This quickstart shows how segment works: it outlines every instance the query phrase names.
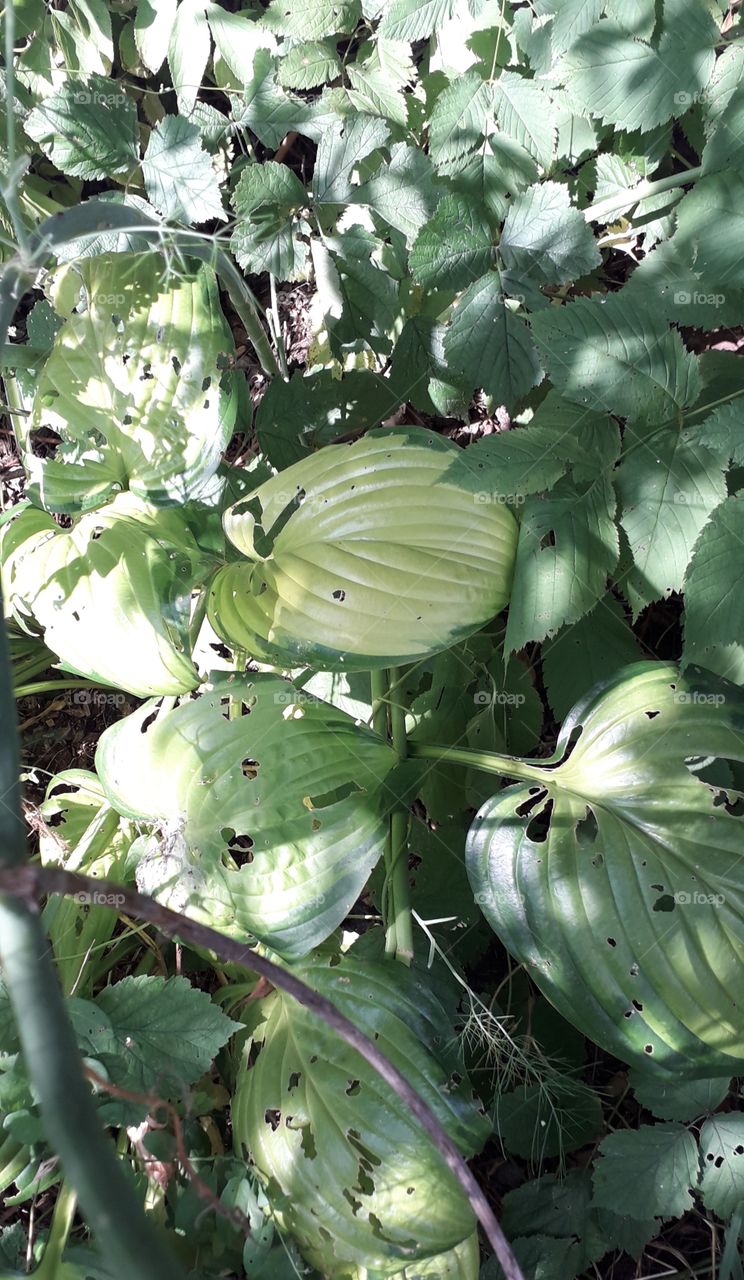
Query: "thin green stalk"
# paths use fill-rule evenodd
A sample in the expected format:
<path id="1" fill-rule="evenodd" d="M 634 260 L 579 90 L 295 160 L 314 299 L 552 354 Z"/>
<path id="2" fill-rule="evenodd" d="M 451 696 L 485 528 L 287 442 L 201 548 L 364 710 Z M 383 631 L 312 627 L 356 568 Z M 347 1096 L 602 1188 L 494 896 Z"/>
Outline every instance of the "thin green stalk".
<path id="1" fill-rule="evenodd" d="M 385 954 L 393 957 L 397 951 L 396 923 L 395 919 L 392 870 L 394 861 L 393 854 L 393 827 L 392 819 L 388 823 L 383 854 L 383 861 L 386 873 L 383 886 L 381 907 L 383 919 L 385 923 Z M 388 738 L 388 710 L 387 706 L 388 688 L 388 673 L 381 668 L 370 672 L 371 698 L 371 727 L 382 738 Z"/>
<path id="2" fill-rule="evenodd" d="M 24 697 L 33 696 L 44 693 L 54 693 L 61 690 L 78 689 L 88 689 L 95 690 L 108 687 L 92 682 L 79 679 L 72 680 L 54 680 L 35 682 L 14 687 L 14 696 L 17 700 Z M 45 667 L 49 665 L 49 660 L 46 660 Z"/>
<path id="3" fill-rule="evenodd" d="M 69 1183 L 63 1181 L 55 1205 L 50 1229 L 40 1264 L 33 1274 L 35 1280 L 57 1280 L 60 1273 L 63 1253 L 71 1230 L 77 1204 L 76 1193 Z"/>
<path id="4" fill-rule="evenodd" d="M 477 769 L 503 777 L 538 782 L 544 786 L 546 781 L 544 768 L 516 757 L 504 756 L 489 752 L 481 752 L 471 749 L 408 742 L 409 755 L 419 759 L 429 759 L 454 763 Z"/>
<path id="5" fill-rule="evenodd" d="M 667 177 L 653 181 L 645 180 L 614 195 L 603 201 L 594 202 L 583 211 L 586 221 L 603 221 L 615 214 L 621 213 L 631 208 L 640 201 L 694 183 L 702 174 L 702 167 L 698 166 L 681 173 L 676 173 Z"/>
<path id="6" fill-rule="evenodd" d="M 391 814 L 391 839 L 390 892 L 395 940 L 395 955 L 402 963 L 410 965 L 414 954 L 410 889 L 407 852 L 408 844 L 409 815 L 407 810 L 397 809 Z M 389 701 L 389 713 L 392 743 L 399 759 L 404 760 L 408 755 L 405 721 L 405 708 L 396 697 Z M 394 684 L 399 687 L 401 680 L 400 674 L 395 668 L 388 672 L 388 691 Z"/>
<path id="7" fill-rule="evenodd" d="M 6 2 L 4 31 L 5 49 L 6 131 L 7 170 L 8 180 L 3 192 L 6 205 L 17 241 L 20 247 L 24 249 L 27 241 L 26 230 L 18 207 L 15 170 L 16 164 L 15 129 L 15 69 L 14 54 L 15 32 L 15 13 L 14 4 Z"/>

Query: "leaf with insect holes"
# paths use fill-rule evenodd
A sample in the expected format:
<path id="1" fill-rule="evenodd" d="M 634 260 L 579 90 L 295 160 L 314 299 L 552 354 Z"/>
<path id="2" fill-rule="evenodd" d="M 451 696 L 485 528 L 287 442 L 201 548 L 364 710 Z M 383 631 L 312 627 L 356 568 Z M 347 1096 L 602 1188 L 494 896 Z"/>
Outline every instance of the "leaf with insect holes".
<path id="1" fill-rule="evenodd" d="M 698 1151 L 695 1139 L 682 1124 L 672 1123 L 640 1126 L 637 1130 L 622 1130 L 609 1134 L 599 1146 L 600 1157 L 594 1175 L 594 1205 L 646 1221 L 649 1217 L 666 1218 L 679 1216 L 693 1207 L 692 1190 L 698 1186 Z"/>
<path id="2" fill-rule="evenodd" d="M 388 745 L 347 716 L 275 677 L 237 678 L 229 675 L 173 710 L 157 714 L 157 704 L 149 702 L 102 734 L 95 764 L 109 800 L 120 813 L 153 824 L 173 837 L 141 848 L 147 888 L 160 900 L 237 938 L 256 937 L 290 960 L 302 956 L 329 936 L 349 912 L 383 850 L 387 829 L 386 816 L 398 793 L 386 780 L 397 758 Z"/>
<path id="3" fill-rule="evenodd" d="M 125 173 L 139 162 L 136 106 L 115 81 L 95 75 L 85 79 L 68 79 L 58 90 L 34 109 L 24 122 L 24 130 L 61 171 L 70 176 L 91 180 L 101 179 Z"/>
<path id="4" fill-rule="evenodd" d="M 181 116 L 165 116 L 151 133 L 142 165 L 142 171 L 148 196 L 153 207 L 167 219 L 193 225 L 212 220 L 225 221 L 226 217 L 222 204 L 217 176 L 209 154 L 202 148 L 200 131 L 196 125 Z"/>
<path id="5" fill-rule="evenodd" d="M 409 661 L 439 652 L 476 631 L 508 602 L 516 531 L 514 516 L 504 505 L 477 502 L 478 472 L 468 466 L 467 455 L 443 438 L 423 429 L 401 429 L 373 431 L 352 445 L 332 445 L 288 468 L 225 513 L 225 531 L 242 558 L 221 569 L 212 583 L 209 612 L 214 628 L 229 643 L 237 643 L 264 660 L 291 666 L 308 663 L 325 670 L 363 670 Z"/>
<path id="6" fill-rule="evenodd" d="M 272 1197 L 280 1227 L 293 1233 L 307 1259 L 324 1274 L 347 1275 L 357 1266 L 382 1275 L 400 1274 L 472 1237 L 473 1213 L 457 1182 L 406 1107 L 355 1050 L 351 1049 L 316 1016 L 278 990 L 256 1005 L 233 1105 L 233 1130 L 239 1148 L 249 1153 L 262 1178 L 280 1193 Z M 398 964 L 357 959 L 352 951 L 348 955 L 310 958 L 297 972 L 310 986 L 332 1000 L 405 1074 L 412 1086 L 422 1095 L 465 1155 L 480 1149 L 491 1128 L 477 1107 L 457 1049 L 447 1012 L 426 980 Z M 332 1234 L 323 1223 L 336 1223 Z"/>
<path id="7" fill-rule="evenodd" d="M 199 678 L 188 652 L 191 591 L 212 570 L 209 560 L 197 545 L 183 510 L 163 512 L 148 506 L 127 492 L 108 505 L 81 517 L 69 531 L 58 528 L 52 520 L 31 508 L 21 513 L 15 524 L 21 528 L 41 515 L 47 529 L 34 531 L 3 571 L 8 600 L 18 616 L 33 620 L 66 669 L 103 684 L 127 690 L 138 697 L 185 692 L 197 686 Z"/>
<path id="8" fill-rule="evenodd" d="M 47 460 L 34 456 L 29 437 L 25 462 L 30 474 L 30 493 L 48 509 L 71 513 L 93 506 L 123 487 L 165 506 L 198 497 L 212 479 L 230 435 L 238 406 L 220 370 L 221 357 L 231 350 L 233 341 L 221 309 L 215 274 L 206 264 L 168 278 L 160 255 L 109 253 L 59 268 L 51 280 L 50 295 L 63 322 L 38 379 L 27 432 L 50 428 L 63 438 L 57 456 Z M 108 489 L 101 490 L 101 477 L 108 479 Z"/>
<path id="9" fill-rule="evenodd" d="M 737 991 L 744 926 L 744 875 L 740 861 L 741 819 L 729 796 L 700 772 L 714 758 L 744 761 L 744 691 L 694 666 L 681 675 L 673 665 L 648 661 L 624 668 L 589 693 L 565 719 L 554 755 L 545 762 L 520 763 L 519 775 L 531 779 L 497 794 L 481 808 L 468 836 L 467 865 L 473 888 L 493 929 L 561 1014 L 606 1049 L 634 1065 L 675 1073 L 676 1079 L 730 1075 L 744 1052 L 744 1015 Z M 649 1217 L 648 1201 L 639 1196 L 639 1216 Z"/>
<path id="10" fill-rule="evenodd" d="M 701 1186 L 702 1195 L 705 1206 L 725 1222 L 744 1200 L 744 1117 L 740 1114 L 733 1113 L 728 1115 L 718 1114 L 708 1117 L 700 1132 L 700 1146 L 703 1172 Z"/>

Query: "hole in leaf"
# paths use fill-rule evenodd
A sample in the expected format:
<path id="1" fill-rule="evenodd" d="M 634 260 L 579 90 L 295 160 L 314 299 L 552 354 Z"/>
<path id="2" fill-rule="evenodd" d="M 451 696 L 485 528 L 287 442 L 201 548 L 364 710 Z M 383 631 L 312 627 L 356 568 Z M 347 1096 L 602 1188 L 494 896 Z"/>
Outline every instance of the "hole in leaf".
<path id="1" fill-rule="evenodd" d="M 333 591 L 332 596 L 333 599 L 339 602 L 343 602 L 346 598 L 346 594 L 344 590 L 338 589 Z"/>
<path id="2" fill-rule="evenodd" d="M 301 1149 L 306 1159 L 313 1160 L 317 1157 L 317 1150 L 312 1131 L 309 1125 L 304 1125 L 301 1130 Z"/>
<path id="3" fill-rule="evenodd" d="M 526 828 L 526 835 L 528 839 L 534 843 L 542 843 L 546 841 L 550 827 L 550 820 L 554 806 L 554 802 L 551 798 L 541 810 L 532 817 Z"/>
<path id="4" fill-rule="evenodd" d="M 349 780 L 333 789 L 318 796 L 309 797 L 310 805 L 313 809 L 321 809 L 339 802 L 357 793 L 361 793 L 365 790 L 360 784 L 353 780 Z"/>
<path id="5" fill-rule="evenodd" d="M 265 1114 L 265 1123 L 271 1127 L 274 1132 L 278 1129 L 281 1121 L 281 1112 L 277 1109 L 266 1109 Z"/>
<path id="6" fill-rule="evenodd" d="M 241 769 L 243 776 L 251 780 L 257 777 L 259 766 L 256 761 L 246 757 L 241 763 Z"/>
<path id="7" fill-rule="evenodd" d="M 301 1078 L 301 1073 L 297 1072 L 291 1072 L 288 1083 L 288 1091 L 290 1092 L 299 1085 Z"/>
<path id="8" fill-rule="evenodd" d="M 348 1096 L 356 1096 L 360 1091 L 360 1081 L 357 1079 L 352 1079 L 349 1083 L 345 1091 Z"/>
<path id="9" fill-rule="evenodd" d="M 653 912 L 670 912 L 674 911 L 676 903 L 672 895 L 664 894 L 655 901 L 653 905 Z"/>
<path id="10" fill-rule="evenodd" d="M 616 939 L 612 937 L 607 937 L 606 941 L 609 946 L 613 948 L 617 945 Z"/>
<path id="11" fill-rule="evenodd" d="M 539 550 L 543 550 L 556 547 L 556 541 L 554 530 L 550 530 L 540 538 Z"/>
<path id="12" fill-rule="evenodd" d="M 592 845 L 596 840 L 598 833 L 598 828 L 596 819 L 591 809 L 587 805 L 586 814 L 576 825 L 575 832 L 577 842 L 580 846 L 584 847 Z"/>
<path id="13" fill-rule="evenodd" d="M 652 720 L 657 717 L 660 713 L 658 710 L 654 711 L 648 711 L 648 709 L 645 713 L 646 717 L 650 720 Z"/>
<path id="14" fill-rule="evenodd" d="M 653 1046 L 649 1044 L 644 1046 L 644 1052 L 649 1055 L 653 1055 Z"/>

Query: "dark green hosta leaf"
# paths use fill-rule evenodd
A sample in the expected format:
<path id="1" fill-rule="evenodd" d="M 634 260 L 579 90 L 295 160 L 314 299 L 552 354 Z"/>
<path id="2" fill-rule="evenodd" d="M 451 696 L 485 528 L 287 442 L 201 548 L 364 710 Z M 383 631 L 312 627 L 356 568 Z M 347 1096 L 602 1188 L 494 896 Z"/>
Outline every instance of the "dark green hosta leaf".
<path id="1" fill-rule="evenodd" d="M 247 271 L 257 273 L 268 271 L 281 280 L 296 280 L 304 273 L 308 247 L 296 236 L 300 226 L 298 216 L 307 200 L 304 186 L 286 165 L 267 161 L 261 164 L 252 164 L 243 169 L 231 202 L 236 213 L 236 225 L 232 236 L 231 247 L 241 266 Z"/>
<path id="2" fill-rule="evenodd" d="M 540 285 L 560 285 L 578 279 L 600 264 L 601 257 L 591 230 L 581 212 L 571 206 L 568 189 L 559 183 L 547 182 L 516 196 L 509 208 L 499 242 L 499 251 L 505 266 L 518 278 Z"/>
<path id="3" fill-rule="evenodd" d="M 226 217 L 222 204 L 217 175 L 210 156 L 202 147 L 200 131 L 195 124 L 180 116 L 165 116 L 152 131 L 142 165 L 145 186 L 151 203 L 165 218 L 191 225 L 213 220 L 225 221 Z"/>
<path id="4" fill-rule="evenodd" d="M 306 662 L 322 669 L 360 670 L 414 660 L 447 648 L 477 630 L 506 604 L 509 596 L 517 523 L 505 505 L 478 502 L 479 473 L 468 465 L 467 455 L 437 435 L 413 428 L 375 431 L 353 445 L 330 446 L 286 470 L 227 511 L 224 522 L 228 538 L 247 559 L 227 565 L 215 578 L 210 596 L 210 616 L 220 636 L 271 662 L 297 666 Z"/>
<path id="5" fill-rule="evenodd" d="M 141 844 L 137 884 L 165 902 L 236 936 L 254 935 L 288 958 L 300 957 L 326 938 L 346 917 L 382 852 L 387 829 L 385 817 L 397 795 L 385 780 L 397 757 L 386 744 L 345 715 L 277 678 L 262 675 L 254 679 L 220 679 L 212 689 L 153 720 L 156 705 L 150 702 L 102 734 L 95 762 L 107 794 L 119 812 L 157 825 L 160 834 Z"/>
<path id="6" fill-rule="evenodd" d="M 348 1276 L 355 1265 L 384 1276 L 407 1275 L 406 1264 L 419 1275 L 417 1263 L 456 1246 L 473 1235 L 473 1214 L 457 1183 L 405 1107 L 364 1061 L 311 1013 L 277 991 L 262 1002 L 253 1025 L 253 1043 L 241 1069 L 233 1109 L 235 1141 L 270 1184 L 273 1207 L 281 1226 L 290 1231 L 311 1263 L 328 1276 Z M 429 1103 L 465 1155 L 479 1149 L 491 1128 L 477 1109 L 457 1055 L 447 1014 L 428 984 L 396 963 L 356 960 L 353 954 L 334 959 L 316 958 L 297 971 L 372 1038 Z"/>
<path id="7" fill-rule="evenodd" d="M 84 179 L 102 179 L 124 173 L 139 162 L 136 107 L 118 82 L 95 75 L 85 79 L 69 79 L 52 97 L 47 99 L 33 110 L 24 124 L 25 131 L 63 173 Z"/>
<path id="8" fill-rule="evenodd" d="M 500 272 L 492 271 L 469 287 L 457 303 L 444 343 L 448 366 L 452 373 L 472 390 L 480 388 L 494 397 L 496 403 L 513 410 L 532 388 L 541 380 L 542 372 L 538 356 L 529 328 L 508 303 L 505 282 Z"/>
<path id="9" fill-rule="evenodd" d="M 629 1062 L 696 1077 L 731 1074 L 744 1054 L 744 1014 L 739 996 L 739 977 L 744 939 L 744 883 L 740 859 L 742 828 L 723 792 L 694 774 L 709 757 L 744 760 L 744 692 L 695 667 L 682 676 L 670 664 L 640 663 L 625 669 L 589 694 L 565 720 L 554 756 L 544 764 L 518 767 L 531 781 L 505 790 L 482 807 L 469 835 L 467 856 L 470 879 L 492 926 L 560 1012 L 602 1046 Z"/>
<path id="10" fill-rule="evenodd" d="M 221 385 L 220 356 L 232 348 L 232 339 L 222 314 L 214 272 L 206 266 L 167 277 L 160 254 L 111 254 L 59 269 L 51 291 L 55 308 L 65 320 L 39 378 L 27 431 L 50 428 L 63 438 L 57 457 L 46 461 L 26 453 L 32 491 L 48 509 L 72 513 L 94 506 L 124 487 L 156 503 L 170 504 L 198 497 L 215 473 L 235 420 L 236 402 Z"/>
<path id="11" fill-rule="evenodd" d="M 182 511 L 159 511 L 124 493 L 107 506 L 82 517 L 69 532 L 58 529 L 51 518 L 29 507 L 16 521 L 16 539 L 29 524 L 32 534 L 5 567 L 6 592 L 13 608 L 43 630 L 45 642 L 69 670 L 140 696 L 186 692 L 198 685 L 198 675 L 188 654 L 191 591 L 212 567 L 196 544 Z"/>

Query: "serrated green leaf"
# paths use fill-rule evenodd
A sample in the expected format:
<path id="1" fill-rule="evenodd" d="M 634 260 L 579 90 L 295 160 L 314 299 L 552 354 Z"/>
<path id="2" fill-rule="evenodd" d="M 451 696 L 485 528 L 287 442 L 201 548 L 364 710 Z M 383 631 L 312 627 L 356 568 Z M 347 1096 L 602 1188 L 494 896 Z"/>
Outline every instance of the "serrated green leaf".
<path id="1" fill-rule="evenodd" d="M 676 426 L 654 434 L 649 442 L 631 435 L 628 449 L 615 474 L 621 509 L 620 519 L 627 536 L 634 564 L 621 583 L 636 614 L 648 603 L 681 589 L 696 540 L 711 513 L 726 498 L 726 487 L 722 465 L 712 452 L 701 446 L 694 435 L 681 433 Z"/>
<path id="2" fill-rule="evenodd" d="M 97 770 L 110 800 L 119 811 L 157 825 L 162 834 L 141 846 L 137 884 L 160 900 L 241 938 L 254 935 L 288 958 L 297 958 L 328 937 L 347 915 L 382 852 L 387 832 L 385 817 L 397 793 L 384 782 L 397 758 L 387 745 L 353 720 L 274 676 L 221 679 L 199 697 L 153 719 L 156 704 L 148 703 L 101 735 L 96 758 Z"/>
<path id="3" fill-rule="evenodd" d="M 595 1205 L 639 1219 L 678 1217 L 693 1206 L 691 1191 L 698 1185 L 698 1153 L 694 1138 L 681 1124 L 669 1123 L 650 1126 L 644 1125 L 635 1130 L 622 1130 L 608 1135 L 599 1146 L 600 1156 L 594 1175 Z"/>
<path id="4" fill-rule="evenodd" d="M 236 215 L 236 223 L 231 240 L 231 248 L 239 263 L 245 270 L 257 273 L 268 271 L 280 280 L 296 280 L 304 273 L 308 251 L 307 245 L 297 237 L 301 226 L 297 215 L 306 205 L 307 195 L 303 184 L 287 166 L 273 161 L 266 161 L 261 164 L 250 164 L 243 169 L 231 201 Z"/>
<path id="5" fill-rule="evenodd" d="M 583 1259 L 580 1270 L 602 1257 L 608 1248 L 599 1224 L 599 1215 L 591 1204 L 592 1195 L 591 1176 L 588 1169 L 571 1169 L 563 1179 L 551 1174 L 531 1180 L 506 1194 L 503 1199 L 503 1224 L 509 1238 L 537 1235 L 552 1238 L 571 1237 L 577 1239 Z"/>
<path id="6" fill-rule="evenodd" d="M 436 100 L 429 121 L 429 134 L 430 154 L 438 167 L 458 159 L 475 150 L 489 131 L 489 127 L 493 119 L 493 87 L 479 76 L 477 72 L 470 70 L 449 84 Z"/>
<path id="7" fill-rule="evenodd" d="M 685 350 L 678 333 L 670 331 L 664 317 L 621 293 L 595 299 L 581 298 L 562 307 L 551 307 L 531 317 L 532 332 L 545 361 L 550 378 L 568 399 L 591 409 L 603 409 L 625 416 L 632 422 L 656 426 L 667 420 L 677 420 L 679 409 L 694 402 L 701 388 L 696 358 Z"/>
<path id="8" fill-rule="evenodd" d="M 315 88 L 336 78 L 341 73 L 341 63 L 332 41 L 303 41 L 290 49 L 282 58 L 279 64 L 277 75 L 278 83 L 285 87 L 305 90 Z"/>
<path id="9" fill-rule="evenodd" d="M 218 634 L 291 666 L 309 662 L 323 669 L 357 670 L 390 665 L 394 651 L 403 662 L 435 653 L 472 633 L 502 608 L 508 598 L 516 528 L 513 515 L 503 505 L 485 506 L 475 502 L 472 475 L 462 452 L 438 436 L 420 429 L 375 431 L 351 446 L 330 446 L 281 473 L 227 512 L 224 523 L 228 537 L 246 559 L 227 566 L 214 579 L 209 612 Z"/>
<path id="10" fill-rule="evenodd" d="M 416 281 L 427 290 L 460 290 L 469 286 L 487 272 L 493 264 L 495 253 L 491 228 L 481 209 L 476 202 L 461 195 L 446 195 L 439 202 L 434 215 L 419 232 L 409 256 L 410 270 Z"/>
<path id="11" fill-rule="evenodd" d="M 473 284 L 462 296 L 456 306 L 451 324 L 445 336 L 445 350 L 448 366 L 454 375 L 472 389 L 481 388 L 495 398 L 496 402 L 512 410 L 541 379 L 542 373 L 537 353 L 527 326 L 507 303 L 501 274 L 493 270 Z"/>
<path id="12" fill-rule="evenodd" d="M 449 174 L 451 168 L 456 169 L 449 177 L 449 186 L 483 207 L 486 213 L 496 222 L 501 222 L 506 212 L 510 195 L 527 187 L 539 177 L 537 167 L 531 156 L 514 140 L 495 130 L 487 138 L 487 146 L 482 147 L 476 155 L 467 157 L 451 166 L 443 166 Z"/>
<path id="13" fill-rule="evenodd" d="M 431 214 L 436 202 L 431 165 L 428 157 L 419 149 L 400 142 L 390 149 L 390 161 L 370 179 L 353 192 L 352 203 L 366 205 L 405 236 L 407 243 L 412 242 Z"/>
<path id="14" fill-rule="evenodd" d="M 167 56 L 169 69 L 178 98 L 179 111 L 187 116 L 193 108 L 202 83 L 210 53 L 209 29 L 207 25 L 205 0 L 182 0 L 178 6 L 170 37 Z"/>
<path id="15" fill-rule="evenodd" d="M 259 21 L 257 16 L 246 8 L 234 13 L 216 3 L 207 0 L 206 9 L 210 30 L 219 56 L 240 84 L 247 84 L 253 78 L 256 53 L 260 49 L 272 52 L 276 49 L 276 39 L 263 22 Z"/>
<path id="16" fill-rule="evenodd" d="M 379 29 L 382 36 L 386 38 L 409 42 L 427 38 L 453 16 L 455 9 L 455 0 L 388 0 L 384 7 L 382 18 Z"/>
<path id="17" fill-rule="evenodd" d="M 554 55 L 559 55 L 571 47 L 579 37 L 592 28 L 600 18 L 605 7 L 604 0 L 550 0 L 545 6 L 546 11 L 553 15 L 549 30 L 551 47 Z"/>
<path id="18" fill-rule="evenodd" d="M 543 674 L 550 704 L 556 716 L 562 719 L 579 699 L 585 690 L 612 676 L 621 668 L 639 659 L 642 655 L 640 647 L 626 620 L 622 607 L 614 597 L 607 595 L 596 604 L 593 609 L 577 622 L 572 623 L 544 642 L 542 648 Z"/>
<path id="19" fill-rule="evenodd" d="M 590 692 L 564 721 L 555 754 L 545 764 L 520 767 L 530 781 L 503 791 L 482 807 L 468 837 L 467 870 L 487 918 L 510 950 L 562 1015 L 611 1052 L 634 1065 L 673 1073 L 676 1079 L 730 1075 L 743 1052 L 744 1022 L 737 988 L 744 909 L 744 881 L 739 860 L 740 819 L 721 802 L 721 791 L 693 771 L 710 757 L 736 761 L 744 757 L 739 727 L 744 706 L 742 690 L 694 666 L 682 677 L 674 666 L 659 662 L 635 663 Z M 608 1207 L 647 1219 L 650 1213 L 677 1213 L 676 1208 L 650 1210 L 651 1196 L 619 1203 L 617 1178 L 607 1175 Z M 624 1178 L 623 1186 L 636 1187 L 636 1180 Z"/>
<path id="20" fill-rule="evenodd" d="M 683 115 L 700 95 L 708 81 L 715 61 L 715 45 L 719 37 L 718 29 L 702 0 L 678 0 L 664 8 L 664 28 L 660 38 L 653 43 L 629 37 L 618 23 L 609 18 L 600 21 L 573 44 L 563 63 L 564 78 L 572 98 L 583 111 L 627 130 L 639 129 L 644 132 L 676 115 Z"/>
<path id="21" fill-rule="evenodd" d="M 744 602 L 739 588 L 741 549 L 744 544 L 744 502 L 741 495 L 733 495 L 716 508 L 700 535 L 685 577 L 684 661 L 708 665 L 708 655 L 722 645 L 740 643 L 744 629 Z"/>
<path id="22" fill-rule="evenodd" d="M 50 285 L 54 306 L 64 322 L 39 377 L 27 431 L 50 427 L 63 438 L 57 458 L 37 458 L 27 443 L 26 459 L 31 491 L 48 509 L 73 513 L 99 504 L 124 486 L 155 503 L 171 504 L 197 497 L 214 474 L 233 427 L 237 406 L 220 380 L 219 358 L 230 350 L 233 341 L 221 311 L 215 275 L 207 265 L 168 278 L 160 255 L 111 253 L 59 268 Z"/>
<path id="23" fill-rule="evenodd" d="M 700 1147 L 702 1163 L 702 1175 L 701 1190 L 705 1206 L 726 1221 L 744 1200 L 744 1116 L 735 1114 L 711 1116 L 702 1127 L 700 1134 Z"/>
<path id="24" fill-rule="evenodd" d="M 326 1274 L 346 1274 L 353 1264 L 387 1276 L 457 1245 L 472 1236 L 473 1214 L 457 1183 L 410 1114 L 357 1053 L 349 1048 L 314 1015 L 277 992 L 262 1002 L 262 1021 L 253 1024 L 253 1064 L 241 1066 L 232 1119 L 237 1141 L 249 1152 L 259 1171 L 281 1194 L 272 1197 L 278 1221 L 296 1237 L 305 1256 Z M 300 974 L 370 1036 L 424 1096 L 465 1154 L 481 1147 L 489 1127 L 475 1105 L 457 1054 L 452 1052 L 452 1034 L 447 1014 L 429 985 L 398 964 L 356 960 L 353 954 L 328 960 L 320 957 L 304 965 Z M 325 1227 L 326 1221 L 337 1224 L 332 1236 Z"/>
<path id="25" fill-rule="evenodd" d="M 704 1079 L 685 1082 L 677 1080 L 667 1082 L 657 1074 L 645 1073 L 634 1068 L 629 1077 L 636 1099 L 657 1118 L 670 1121 L 692 1122 L 716 1110 L 728 1093 L 730 1082 L 724 1078 Z"/>
<path id="26" fill-rule="evenodd" d="M 605 473 L 586 483 L 567 478 L 557 481 L 547 499 L 529 498 L 522 511 L 514 583 L 505 643 L 508 652 L 518 651 L 531 641 L 554 635 L 562 626 L 578 622 L 606 593 L 608 576 L 614 571 L 619 555 L 619 541 L 614 518 L 616 502 L 610 479 Z"/>
<path id="27" fill-rule="evenodd" d="M 389 377 L 389 384 L 398 404 L 408 402 L 425 412 L 431 412 L 449 416 L 459 416 L 465 413 L 469 397 L 448 375 L 444 353 L 444 326 L 421 315 L 411 317 L 406 321 L 393 351 Z"/>
<path id="28" fill-rule="evenodd" d="M 738 467 L 744 465 L 744 411 L 740 400 L 735 400 L 717 408 L 699 424 L 688 426 L 680 434 L 685 444 L 694 444 L 711 452 L 723 466 L 731 464 Z"/>
<path id="29" fill-rule="evenodd" d="M 165 116 L 152 132 L 142 164 L 143 177 L 150 202 L 165 218 L 191 225 L 202 223 L 213 219 L 224 221 L 226 217 L 222 204 L 217 176 L 210 157 L 202 148 L 200 132 L 196 125 L 181 116 Z"/>
<path id="30" fill-rule="evenodd" d="M 233 1022 L 212 1002 L 207 993 L 191 986 L 184 977 L 137 976 L 125 978 L 102 989 L 94 1003 L 108 1019 L 108 1026 L 90 1037 L 89 1056 L 100 1057 L 115 1085 L 142 1093 L 165 1088 L 181 1093 L 184 1087 L 194 1084 L 207 1069 L 219 1050 L 235 1032 L 242 1030 L 242 1024 Z"/>
<path id="31" fill-rule="evenodd" d="M 590 228 L 579 210 L 572 208 L 567 188 L 559 183 L 547 182 L 518 195 L 510 204 L 499 242 L 499 251 L 505 266 L 518 277 L 543 285 L 566 284 L 586 274 L 601 263 L 601 256 Z"/>
<path id="32" fill-rule="evenodd" d="M 271 0 L 269 7 L 262 14 L 262 23 L 266 29 L 280 35 L 315 41 L 334 35 L 351 34 L 361 17 L 361 8 L 359 0 Z"/>
<path id="33" fill-rule="evenodd" d="M 373 151 L 385 144 L 389 132 L 386 123 L 376 117 L 355 116 L 339 121 L 333 129 L 325 131 L 319 145 L 313 177 L 313 195 L 317 203 L 344 203 L 352 194 L 351 176 L 356 166 Z"/>
<path id="34" fill-rule="evenodd" d="M 347 75 L 350 83 L 349 98 L 360 112 L 380 116 L 401 125 L 406 124 L 408 103 L 404 90 L 414 76 L 414 71 L 409 44 L 402 41 L 392 40 L 380 36 L 378 31 L 378 36 L 367 58 L 357 59 L 347 67 Z"/>
<path id="35" fill-rule="evenodd" d="M 139 162 L 136 107 L 117 82 L 95 75 L 85 80 L 73 79 L 66 81 L 55 94 L 33 110 L 24 123 L 26 132 L 61 171 L 71 176 L 87 179 L 102 179 L 124 173 Z"/>
<path id="36" fill-rule="evenodd" d="M 250 128 L 264 145 L 275 151 L 290 131 L 306 132 L 313 113 L 311 105 L 289 94 L 278 85 L 276 79 L 275 60 L 268 49 L 258 48 L 253 61 L 253 77 L 247 81 L 241 94 L 232 96 L 233 118 L 238 125 Z"/>
<path id="37" fill-rule="evenodd" d="M 308 376 L 294 371 L 289 383 L 277 378 L 271 382 L 259 406 L 256 418 L 256 430 L 263 453 L 276 468 L 282 470 L 324 446 L 350 434 L 375 428 L 395 411 L 399 402 L 393 387 L 370 371 L 352 370 L 339 379 L 327 369 Z"/>
<path id="38" fill-rule="evenodd" d="M 578 1082 L 568 1080 L 563 1090 L 554 1086 L 548 1090 L 542 1085 L 527 1085 L 499 1096 L 493 1106 L 494 1126 L 506 1150 L 539 1165 L 543 1160 L 576 1150 L 594 1140 L 602 1128 L 602 1107 L 597 1093 Z"/>
<path id="39" fill-rule="evenodd" d="M 550 98 L 539 82 L 524 77 L 512 71 L 505 71 L 493 84 L 492 108 L 497 123 L 503 132 L 522 146 L 545 170 L 549 167 L 555 152 L 556 136 L 555 112 Z"/>

